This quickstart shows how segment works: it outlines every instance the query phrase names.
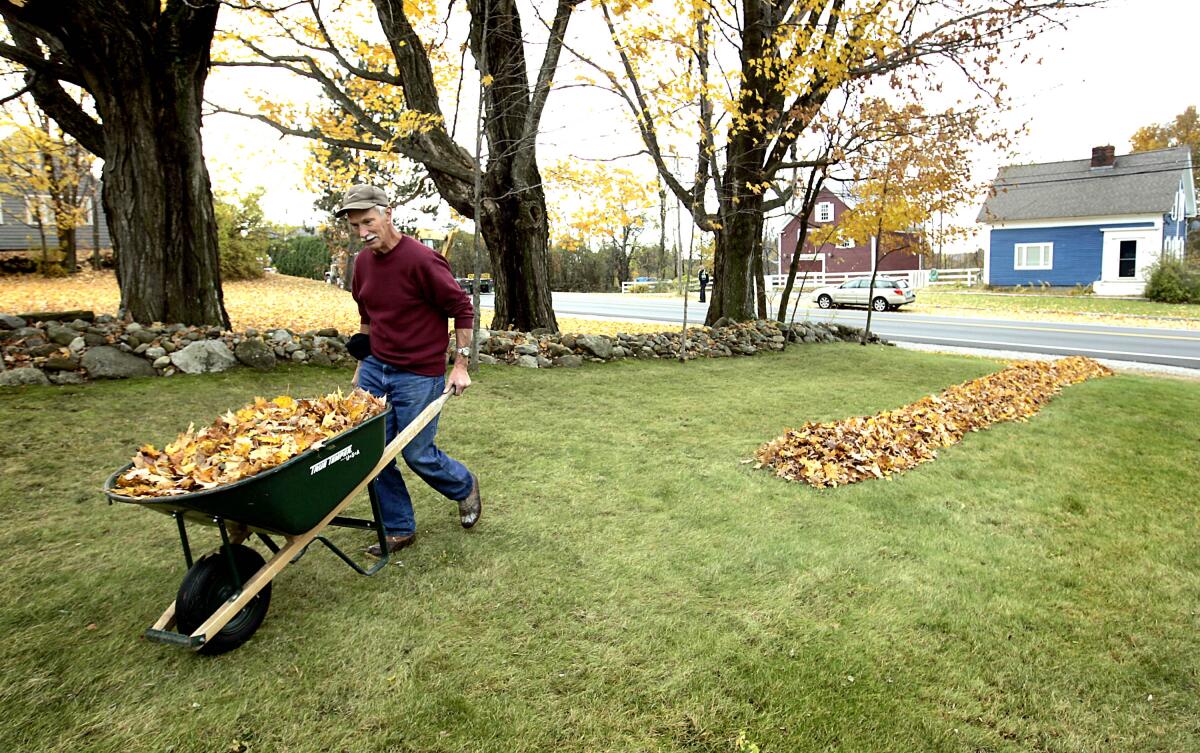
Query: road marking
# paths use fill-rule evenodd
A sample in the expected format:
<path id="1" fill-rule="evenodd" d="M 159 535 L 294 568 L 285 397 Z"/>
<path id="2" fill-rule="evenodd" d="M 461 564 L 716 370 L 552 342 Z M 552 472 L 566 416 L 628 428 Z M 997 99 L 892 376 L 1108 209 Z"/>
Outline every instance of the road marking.
<path id="1" fill-rule="evenodd" d="M 929 336 L 914 336 L 924 340 L 936 340 L 950 343 L 1004 346 L 1028 352 L 1041 352 L 1037 349 L 1073 350 L 1071 348 L 1049 345 L 1037 345 L 1029 343 L 989 341 L 983 340 L 971 340 L 955 338 L 945 338 Z M 1194 361 L 1200 362 L 1200 357 L 1155 353 L 1146 353 L 1086 348 L 1073 349 L 1082 353 L 1097 353 L 1109 355 L 1137 356 L 1144 357 Z M 893 333 L 886 336 L 904 340 L 905 335 L 900 333 Z M 886 333 L 877 332 L 882 336 Z"/>

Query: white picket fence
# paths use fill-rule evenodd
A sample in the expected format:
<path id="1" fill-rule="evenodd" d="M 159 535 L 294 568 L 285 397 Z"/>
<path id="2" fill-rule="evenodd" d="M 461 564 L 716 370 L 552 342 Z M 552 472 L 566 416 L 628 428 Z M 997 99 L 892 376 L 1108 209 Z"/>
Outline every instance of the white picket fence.
<path id="1" fill-rule="evenodd" d="M 936 270 L 936 279 L 931 279 L 933 270 L 879 271 L 877 279 L 904 280 L 910 288 L 916 289 L 939 286 L 960 286 L 973 287 L 981 282 L 981 268 L 963 268 L 959 269 Z M 794 291 L 803 292 L 830 285 L 838 285 L 850 279 L 871 277 L 871 272 L 837 273 L 831 272 L 799 272 L 795 278 Z M 635 292 L 668 292 L 676 289 L 676 282 L 672 280 L 659 280 L 651 282 L 622 282 L 622 293 Z M 769 275 L 764 278 L 769 291 L 781 289 L 786 285 L 788 275 Z M 698 290 L 698 284 L 694 279 L 689 287 L 693 290 Z"/>

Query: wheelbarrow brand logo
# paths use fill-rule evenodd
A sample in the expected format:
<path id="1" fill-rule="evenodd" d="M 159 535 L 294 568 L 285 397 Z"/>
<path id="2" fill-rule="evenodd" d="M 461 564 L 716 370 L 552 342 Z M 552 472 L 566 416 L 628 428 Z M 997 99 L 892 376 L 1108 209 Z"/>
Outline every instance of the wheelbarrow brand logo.
<path id="1" fill-rule="evenodd" d="M 353 449 L 353 445 L 349 445 L 330 456 L 310 466 L 310 475 L 313 475 L 323 470 L 329 466 L 340 461 L 353 459 L 359 455 L 359 451 Z"/>

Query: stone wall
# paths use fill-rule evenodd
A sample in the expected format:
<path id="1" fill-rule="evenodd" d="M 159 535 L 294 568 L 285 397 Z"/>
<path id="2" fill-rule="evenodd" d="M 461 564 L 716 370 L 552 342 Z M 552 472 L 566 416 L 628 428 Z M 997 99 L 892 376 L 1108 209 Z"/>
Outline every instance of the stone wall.
<path id="1" fill-rule="evenodd" d="M 260 333 L 252 328 L 238 334 L 213 327 L 125 323 L 105 314 L 94 318 L 89 312 L 76 312 L 77 317 L 68 322 L 39 314 L 37 322 L 20 316 L 0 315 L 0 386 L 28 384 L 79 384 L 85 380 L 215 372 L 238 366 L 269 370 L 282 361 L 328 365 L 354 363 L 345 346 L 348 337 L 331 328 L 298 332 L 282 328 Z M 590 335 L 552 333 L 544 330 L 528 333 L 480 330 L 480 361 L 488 364 L 502 363 L 531 368 L 578 367 L 584 363 L 627 359 L 679 358 L 682 339 L 679 329 L 653 334 Z M 789 326 L 767 321 L 689 328 L 686 359 L 750 356 L 762 351 L 783 351 L 786 342 L 819 343 L 859 340 L 860 329 L 833 324 L 802 322 Z"/>

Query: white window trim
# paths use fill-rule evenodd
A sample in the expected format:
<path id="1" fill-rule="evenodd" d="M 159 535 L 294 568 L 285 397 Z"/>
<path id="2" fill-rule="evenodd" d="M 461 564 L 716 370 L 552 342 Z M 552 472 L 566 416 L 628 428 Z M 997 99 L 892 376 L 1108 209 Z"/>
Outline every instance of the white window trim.
<path id="1" fill-rule="evenodd" d="M 842 249 L 850 249 L 855 247 L 855 240 L 847 238 L 841 241 L 837 244 L 837 248 Z"/>
<path id="2" fill-rule="evenodd" d="M 1014 244 L 1014 270 L 1049 270 L 1053 268 L 1053 242 L 1035 242 L 1033 243 L 1020 243 Z M 1048 250 L 1046 263 L 1039 265 L 1024 265 L 1020 264 L 1021 256 L 1024 249 L 1035 247 L 1046 247 Z"/>
<path id="3" fill-rule="evenodd" d="M 825 201 L 817 203 L 815 210 L 815 221 L 825 223 L 834 221 L 834 206 L 832 202 Z"/>

